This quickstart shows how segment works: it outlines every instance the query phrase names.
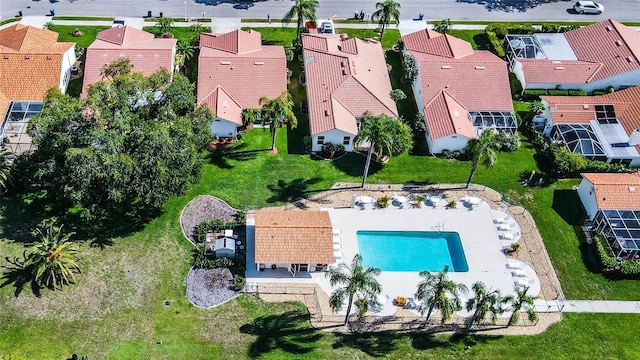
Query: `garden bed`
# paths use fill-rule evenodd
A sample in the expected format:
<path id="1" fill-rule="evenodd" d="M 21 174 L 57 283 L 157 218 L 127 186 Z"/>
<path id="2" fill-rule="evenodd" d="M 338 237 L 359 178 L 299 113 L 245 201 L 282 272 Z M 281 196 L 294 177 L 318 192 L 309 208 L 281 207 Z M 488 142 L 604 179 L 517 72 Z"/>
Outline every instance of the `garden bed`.
<path id="1" fill-rule="evenodd" d="M 194 235 L 196 227 L 201 223 L 205 221 L 212 221 L 218 219 L 228 222 L 235 220 L 236 210 L 220 199 L 209 195 L 202 195 L 189 202 L 185 207 L 182 212 L 180 220 L 183 232 L 190 241 L 195 244 L 196 240 Z"/>
<path id="2" fill-rule="evenodd" d="M 232 278 L 231 272 L 227 269 L 223 269 L 225 272 L 226 279 L 222 279 L 218 281 L 212 281 L 215 272 L 221 269 L 191 269 L 187 277 L 187 298 L 195 305 L 204 308 L 210 308 L 223 303 L 234 298 L 238 294 L 231 289 L 229 283 Z"/>

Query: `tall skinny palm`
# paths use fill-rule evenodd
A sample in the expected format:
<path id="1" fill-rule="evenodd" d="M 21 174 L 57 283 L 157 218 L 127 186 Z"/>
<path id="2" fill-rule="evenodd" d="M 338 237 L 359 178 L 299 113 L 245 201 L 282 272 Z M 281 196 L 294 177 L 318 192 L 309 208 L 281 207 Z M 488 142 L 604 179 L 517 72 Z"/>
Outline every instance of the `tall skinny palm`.
<path id="1" fill-rule="evenodd" d="M 305 20 L 309 20 L 314 22 L 317 20 L 316 15 L 316 10 L 319 5 L 318 0 L 295 0 L 295 3 L 290 10 L 286 13 L 282 19 L 283 23 L 289 23 L 293 18 L 297 18 L 297 35 L 296 39 L 301 40 L 301 31 L 303 24 Z"/>
<path id="2" fill-rule="evenodd" d="M 433 273 L 426 271 L 422 271 L 419 275 L 425 279 L 419 283 L 415 297 L 424 304 L 428 303 L 428 310 L 425 322 L 428 322 L 433 310 L 437 307 L 440 311 L 442 315 L 442 324 L 449 320 L 453 312 L 460 310 L 462 307 L 459 294 L 465 294 L 469 291 L 464 284 L 454 282 L 447 277 L 449 270 L 449 266 L 445 265 L 443 271 Z M 427 307 L 423 305 L 420 309 L 422 315 Z"/>
<path id="3" fill-rule="evenodd" d="M 380 116 L 374 116 L 365 113 L 361 119 L 361 127 L 354 139 L 354 144 L 359 144 L 368 143 L 369 147 L 363 175 L 362 188 L 365 185 L 370 165 L 371 158 L 374 152 L 380 157 L 389 156 L 397 156 L 412 148 L 412 135 L 410 127 L 399 120 L 393 119 L 383 114 Z"/>
<path id="4" fill-rule="evenodd" d="M 260 99 L 260 103 L 264 114 L 263 119 L 263 124 L 268 121 L 272 137 L 271 151 L 276 149 L 276 139 L 277 129 L 281 127 L 286 120 L 291 128 L 295 128 L 297 125 L 297 119 L 293 111 L 294 103 L 291 94 L 285 91 L 278 97 L 271 99 L 265 96 Z"/>
<path id="5" fill-rule="evenodd" d="M 399 23 L 401 5 L 393 0 L 383 0 L 385 1 L 376 3 L 376 11 L 372 14 L 371 19 L 374 21 L 378 20 L 378 24 L 380 25 L 381 29 L 380 41 L 382 42 L 385 29 L 390 23 L 393 19 L 396 23 L 396 28 Z"/>
<path id="6" fill-rule="evenodd" d="M 192 58 L 195 52 L 194 46 L 190 42 L 182 40 L 178 40 L 176 46 L 176 51 L 178 55 L 178 60 L 179 66 L 184 66 L 188 60 Z"/>
<path id="7" fill-rule="evenodd" d="M 0 196 L 2 196 L 9 185 L 12 183 L 13 179 L 11 171 L 11 166 L 12 166 L 11 162 L 7 161 L 7 157 L 11 154 L 3 145 L 0 149 Z"/>
<path id="8" fill-rule="evenodd" d="M 344 324 L 347 325 L 354 297 L 357 293 L 362 298 L 368 300 L 375 300 L 377 295 L 381 293 L 381 286 L 376 278 L 380 273 L 380 269 L 376 268 L 364 268 L 362 265 L 362 259 L 360 255 L 356 254 L 353 259 L 350 266 L 342 263 L 336 268 L 329 270 L 325 275 L 329 280 L 332 287 L 344 285 L 344 287 L 337 288 L 330 296 L 329 303 L 332 309 L 337 310 L 341 308 L 346 296 L 348 301 Z"/>
<path id="9" fill-rule="evenodd" d="M 494 325 L 497 320 L 497 316 L 503 313 L 505 309 L 501 306 L 504 304 L 504 300 L 499 291 L 500 290 L 495 290 L 487 289 L 484 283 L 479 281 L 472 285 L 472 289 L 474 293 L 474 297 L 468 300 L 466 306 L 466 311 L 474 311 L 472 316 L 465 329 L 467 332 L 474 323 L 479 324 L 481 323 L 488 313 L 491 313 L 491 318 Z"/>
<path id="10" fill-rule="evenodd" d="M 516 288 L 516 296 L 511 295 L 504 298 L 505 303 L 510 303 L 510 307 L 509 309 L 512 313 L 508 323 L 506 327 L 514 325 L 519 321 L 521 309 L 525 309 L 527 314 L 527 318 L 530 322 L 534 322 L 538 319 L 537 314 L 533 309 L 534 301 L 533 297 L 529 296 L 527 293 L 530 287 L 526 286 L 522 288 Z"/>
<path id="11" fill-rule="evenodd" d="M 37 284 L 55 289 L 59 286 L 70 283 L 75 273 L 79 273 L 81 261 L 77 256 L 78 251 L 74 243 L 70 241 L 70 237 L 75 233 L 63 233 L 63 226 L 56 226 L 53 221 L 50 221 L 42 227 L 35 229 L 39 239 L 29 250 L 26 257 L 25 266 L 31 270 Z"/>
<path id="12" fill-rule="evenodd" d="M 482 163 L 488 167 L 492 167 L 495 163 L 497 159 L 496 151 L 500 145 L 495 140 L 495 134 L 491 129 L 486 129 L 479 138 L 470 140 L 467 146 L 466 152 L 467 156 L 472 159 L 472 165 L 466 186 L 468 188 L 477 169 L 479 164 Z"/>

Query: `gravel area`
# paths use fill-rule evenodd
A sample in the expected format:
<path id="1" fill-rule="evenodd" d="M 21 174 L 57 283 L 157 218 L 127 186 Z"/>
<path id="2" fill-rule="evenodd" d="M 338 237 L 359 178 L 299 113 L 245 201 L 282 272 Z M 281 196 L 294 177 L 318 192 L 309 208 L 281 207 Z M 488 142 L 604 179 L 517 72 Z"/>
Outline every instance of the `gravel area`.
<path id="1" fill-rule="evenodd" d="M 204 221 L 211 221 L 217 219 L 221 219 L 225 221 L 233 221 L 237 212 L 237 211 L 225 202 L 218 198 L 207 195 L 199 196 L 188 203 L 183 210 L 180 219 L 183 232 L 185 235 L 191 242 L 196 243 L 196 240 L 194 234 L 197 225 Z"/>
<path id="2" fill-rule="evenodd" d="M 224 267 L 217 269 L 191 269 L 187 277 L 187 296 L 190 301 L 198 307 L 209 308 L 218 305 L 235 297 L 237 293 L 229 288 L 230 281 L 233 277 L 230 271 Z M 217 281 L 212 281 L 213 276 L 218 271 Z"/>

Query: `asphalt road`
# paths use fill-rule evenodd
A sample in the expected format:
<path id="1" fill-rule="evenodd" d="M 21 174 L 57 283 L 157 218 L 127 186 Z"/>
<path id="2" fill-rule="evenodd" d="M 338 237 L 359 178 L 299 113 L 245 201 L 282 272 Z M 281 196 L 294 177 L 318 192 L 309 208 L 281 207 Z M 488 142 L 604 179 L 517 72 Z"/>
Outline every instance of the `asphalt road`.
<path id="1" fill-rule="evenodd" d="M 0 16 L 4 19 L 17 15 L 18 11 L 22 11 L 24 16 L 35 15 L 41 16 L 49 13 L 50 8 L 55 9 L 57 15 L 82 15 L 124 17 L 145 16 L 149 10 L 156 16 L 162 11 L 165 17 L 181 17 L 186 16 L 190 18 L 201 17 L 204 12 L 204 17 L 223 17 L 266 18 L 268 13 L 273 18 L 280 18 L 292 5 L 292 0 L 271 0 L 251 2 L 227 0 L 49 0 L 0 0 Z M 600 15 L 579 15 L 570 10 L 574 1 L 543 0 L 537 1 L 509 0 L 399 0 L 402 6 L 401 19 L 416 18 L 419 13 L 424 13 L 424 19 L 483 20 L 499 21 L 504 20 L 598 21 L 610 18 L 620 21 L 640 21 L 640 0 L 602 0 L 606 12 Z M 321 0 L 317 13 L 319 19 L 335 15 L 340 18 L 352 18 L 355 11 L 374 12 L 376 0 Z"/>

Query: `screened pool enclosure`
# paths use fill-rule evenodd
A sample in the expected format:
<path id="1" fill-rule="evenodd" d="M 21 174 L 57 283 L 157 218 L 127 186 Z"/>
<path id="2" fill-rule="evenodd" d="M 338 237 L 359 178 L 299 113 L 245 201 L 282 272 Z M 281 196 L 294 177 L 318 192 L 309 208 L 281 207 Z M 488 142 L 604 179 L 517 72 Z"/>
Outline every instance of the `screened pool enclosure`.
<path id="1" fill-rule="evenodd" d="M 618 260 L 640 259 L 640 210 L 599 210 L 594 218 L 592 230 L 606 238 L 614 254 Z"/>

